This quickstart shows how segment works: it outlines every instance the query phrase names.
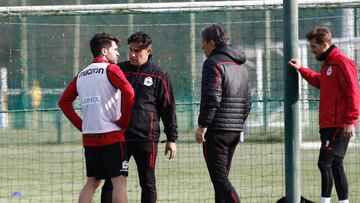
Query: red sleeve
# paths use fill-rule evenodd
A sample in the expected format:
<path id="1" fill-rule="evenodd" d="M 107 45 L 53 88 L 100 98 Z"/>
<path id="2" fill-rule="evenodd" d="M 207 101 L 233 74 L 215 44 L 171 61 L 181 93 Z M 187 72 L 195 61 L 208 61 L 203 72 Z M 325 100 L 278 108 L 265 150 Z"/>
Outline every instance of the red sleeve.
<path id="1" fill-rule="evenodd" d="M 78 95 L 76 88 L 76 79 L 77 81 L 76 77 L 68 86 L 63 93 L 58 103 L 59 106 L 62 111 L 65 115 L 76 128 L 80 131 L 82 131 L 82 121 L 81 117 L 77 114 L 72 104 Z"/>
<path id="2" fill-rule="evenodd" d="M 121 92 L 121 116 L 119 120 L 115 121 L 115 123 L 121 127 L 123 129 L 127 129 L 130 122 L 131 117 L 132 113 L 132 109 L 134 102 L 134 91 L 131 85 L 127 80 L 123 73 L 117 65 L 113 64 L 111 64 L 107 69 L 107 75 L 109 80 L 115 88 L 119 89 Z"/>
<path id="3" fill-rule="evenodd" d="M 320 78 L 321 74 L 310 69 L 309 68 L 301 67 L 299 70 L 300 73 L 303 78 L 311 85 L 319 89 L 320 89 L 321 82 Z"/>
<path id="4" fill-rule="evenodd" d="M 358 82 L 357 70 L 356 66 L 354 62 L 349 60 L 343 60 L 344 64 L 343 63 L 340 67 L 339 79 L 340 83 L 345 85 L 340 85 L 340 87 L 343 87 L 342 92 L 344 92 L 345 98 L 347 105 L 346 112 L 346 123 L 349 124 L 353 124 L 356 126 L 359 113 L 360 98 Z"/>

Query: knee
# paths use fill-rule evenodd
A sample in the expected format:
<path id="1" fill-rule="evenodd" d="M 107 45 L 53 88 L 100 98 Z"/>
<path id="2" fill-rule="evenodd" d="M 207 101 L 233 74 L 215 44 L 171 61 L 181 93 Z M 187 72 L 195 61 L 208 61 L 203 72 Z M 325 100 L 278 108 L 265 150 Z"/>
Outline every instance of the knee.
<path id="1" fill-rule="evenodd" d="M 216 177 L 218 178 L 214 178 L 213 181 L 214 187 L 220 189 L 226 189 L 231 185 L 229 180 L 225 177 Z"/>
<path id="2" fill-rule="evenodd" d="M 335 170 L 343 170 L 343 160 L 341 159 L 335 159 L 332 165 L 332 169 Z"/>
<path id="3" fill-rule="evenodd" d="M 327 162 L 328 161 L 319 160 L 318 163 L 318 169 L 319 167 L 320 171 L 323 171 L 331 168 L 331 163 Z"/>
<path id="4" fill-rule="evenodd" d="M 95 189 L 98 188 L 101 183 L 101 180 L 96 180 L 94 183 L 94 187 Z"/>
<path id="5" fill-rule="evenodd" d="M 127 176 L 119 175 L 121 176 L 116 176 L 118 177 L 111 178 L 111 182 L 113 186 L 118 185 L 116 186 L 122 185 L 126 185 L 127 178 L 125 177 Z"/>
<path id="6" fill-rule="evenodd" d="M 95 189 L 97 189 L 101 182 L 101 180 L 97 180 L 94 178 L 89 178 L 88 177 L 87 182 L 86 184 L 92 188 Z"/>
<path id="7" fill-rule="evenodd" d="M 142 176 L 139 181 L 140 181 L 140 185 L 142 189 L 149 190 L 155 190 L 156 188 L 156 179 L 154 175 L 149 175 L 151 176 Z"/>

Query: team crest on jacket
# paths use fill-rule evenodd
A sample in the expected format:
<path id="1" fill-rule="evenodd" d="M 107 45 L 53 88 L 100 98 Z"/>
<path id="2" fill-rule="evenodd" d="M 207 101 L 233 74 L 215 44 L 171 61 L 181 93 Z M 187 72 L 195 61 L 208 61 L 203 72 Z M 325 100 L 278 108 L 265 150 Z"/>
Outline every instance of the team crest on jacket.
<path id="1" fill-rule="evenodd" d="M 120 171 L 128 171 L 129 168 L 128 163 L 125 159 L 122 163 L 122 169 L 121 167 Z"/>
<path id="2" fill-rule="evenodd" d="M 329 66 L 326 73 L 329 77 L 332 73 L 332 66 Z"/>
<path id="3" fill-rule="evenodd" d="M 144 85 L 147 86 L 151 86 L 153 84 L 153 80 L 152 77 L 146 77 L 144 81 Z"/>

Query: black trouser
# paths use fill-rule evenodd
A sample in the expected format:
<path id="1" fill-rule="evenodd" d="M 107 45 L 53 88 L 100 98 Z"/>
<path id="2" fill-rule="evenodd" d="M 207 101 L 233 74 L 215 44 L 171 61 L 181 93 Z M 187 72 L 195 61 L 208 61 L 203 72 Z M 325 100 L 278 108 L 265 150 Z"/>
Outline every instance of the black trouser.
<path id="1" fill-rule="evenodd" d="M 155 203 L 157 199 L 156 183 L 155 174 L 155 166 L 157 151 L 157 142 L 127 142 L 127 148 L 129 160 L 132 155 L 135 160 L 137 166 L 140 185 L 142 189 L 141 196 L 141 203 Z M 101 203 L 111 203 L 112 197 L 112 184 L 110 179 L 106 179 L 104 184 L 102 188 L 101 199 Z"/>
<path id="2" fill-rule="evenodd" d="M 343 161 L 349 143 L 349 139 L 344 137 L 344 133 L 343 128 L 324 128 L 320 130 L 321 140 L 321 147 L 319 155 L 318 166 L 321 173 L 321 181 L 322 185 L 321 192 L 322 197 L 330 197 L 333 184 L 334 179 L 337 195 L 339 200 L 344 200 L 348 199 L 348 183 L 346 175 L 344 170 Z"/>
<path id="3" fill-rule="evenodd" d="M 209 173 L 215 192 L 215 203 L 240 203 L 240 199 L 235 189 L 231 184 L 228 178 L 229 172 L 231 167 L 231 163 L 234 152 L 240 138 L 240 132 L 228 131 L 220 131 L 208 130 L 205 136 L 206 142 L 203 143 L 203 150 L 204 156 L 208 169 Z"/>

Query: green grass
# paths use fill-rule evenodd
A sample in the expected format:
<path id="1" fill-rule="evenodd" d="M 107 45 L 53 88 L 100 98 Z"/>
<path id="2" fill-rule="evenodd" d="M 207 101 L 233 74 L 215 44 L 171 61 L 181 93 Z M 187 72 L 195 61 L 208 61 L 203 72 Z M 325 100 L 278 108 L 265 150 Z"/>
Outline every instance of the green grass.
<path id="1" fill-rule="evenodd" d="M 76 202 L 77 197 L 85 178 L 84 163 L 82 147 L 78 140 L 74 139 L 75 143 L 57 144 L 42 142 L 33 142 L 34 138 L 29 134 L 17 130 L 12 133 L 1 133 L 0 164 L 0 202 Z M 274 202 L 284 195 L 284 143 L 246 142 L 239 145 L 234 156 L 230 178 L 240 194 L 245 203 L 255 203 Z M 188 142 L 180 142 L 177 146 L 178 153 L 176 159 L 168 160 L 163 154 L 164 144 L 159 144 L 158 160 L 156 164 L 158 193 L 158 202 L 214 202 L 213 190 L 202 155 L 201 145 Z M 319 173 L 316 167 L 317 157 L 317 150 L 303 150 L 301 158 L 302 188 L 302 194 L 308 198 L 316 200 L 320 193 L 320 180 Z M 360 201 L 360 182 L 359 165 L 360 157 L 358 149 L 350 149 L 346 160 L 346 169 L 349 175 L 350 189 L 350 197 L 353 203 Z M 129 202 L 140 202 L 140 191 L 134 161 L 130 161 L 130 173 L 127 186 Z M 23 196 L 11 197 L 13 191 L 21 191 Z M 95 195 L 94 202 L 99 202 L 99 190 Z M 9 140 L 23 140 L 11 144 Z M 78 136 L 76 132 L 73 136 Z M 4 143 L 7 139 L 8 144 Z"/>
<path id="2" fill-rule="evenodd" d="M 81 143 L 81 135 L 72 128 L 68 122 L 63 122 L 64 144 L 58 144 L 57 129 L 52 116 L 47 123 L 33 123 L 30 127 L 28 122 L 24 129 L 16 129 L 8 128 L 0 129 L 0 203 L 31 202 L 37 203 L 46 202 L 76 202 L 85 179 L 85 170 L 83 150 Z M 285 195 L 285 185 L 283 129 L 278 128 L 265 135 L 261 134 L 261 129 L 252 129 L 245 142 L 239 144 L 235 153 L 230 174 L 230 179 L 240 195 L 244 203 L 273 203 L 280 198 Z M 180 132 L 180 140 L 177 145 L 177 158 L 169 160 L 163 155 L 165 144 L 159 144 L 158 158 L 156 166 L 158 193 L 158 202 L 170 202 L 189 203 L 214 202 L 213 188 L 207 170 L 203 157 L 201 145 L 194 143 L 192 130 Z M 317 168 L 318 149 L 313 149 L 301 150 L 301 195 L 317 202 L 320 195 L 320 174 Z M 360 148 L 350 148 L 347 155 L 345 164 L 350 186 L 350 201 L 355 202 L 360 202 Z M 130 164 L 130 172 L 127 186 L 129 202 L 140 202 L 140 188 L 138 181 L 136 167 L 132 158 Z M 94 202 L 99 202 L 100 187 L 94 196 Z M 23 194 L 17 197 L 11 196 L 14 191 L 19 191 Z M 335 189 L 333 195 L 333 201 L 337 201 Z"/>

